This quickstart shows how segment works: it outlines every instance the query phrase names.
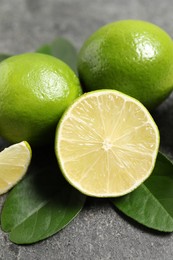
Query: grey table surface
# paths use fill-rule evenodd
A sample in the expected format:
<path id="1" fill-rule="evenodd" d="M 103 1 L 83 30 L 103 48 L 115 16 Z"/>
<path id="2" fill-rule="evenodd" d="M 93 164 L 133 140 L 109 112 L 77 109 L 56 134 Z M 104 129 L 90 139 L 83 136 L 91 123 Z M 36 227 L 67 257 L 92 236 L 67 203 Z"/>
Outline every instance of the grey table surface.
<path id="1" fill-rule="evenodd" d="M 15 54 L 34 50 L 44 43 L 52 41 L 55 37 L 60 36 L 67 38 L 79 49 L 86 38 L 93 32 L 101 26 L 107 23 L 121 19 L 143 19 L 154 23 L 160 26 L 164 29 L 173 37 L 173 5 L 171 0 L 147 0 L 143 1 L 133 0 L 94 0 L 0 0 L 0 53 L 6 53 Z M 0 259 L 11 260 L 52 260 L 56 259 L 59 260 L 101 260 L 114 259 L 121 260 L 125 259 L 152 260 L 173 260 L 173 234 L 165 234 L 154 232 L 135 223 L 118 212 L 110 204 L 107 200 L 102 200 L 90 198 L 81 213 L 64 229 L 55 235 L 39 243 L 28 246 L 21 246 L 11 243 L 8 239 L 8 235 L 0 230 Z M 169 157 L 173 158 L 173 101 L 173 94 L 154 112 L 153 115 L 159 127 L 161 135 L 161 149 L 166 152 Z M 0 209 L 3 203 L 4 197 L 0 197 Z M 0 145 L 2 149 L 3 142 L 0 138 Z"/>

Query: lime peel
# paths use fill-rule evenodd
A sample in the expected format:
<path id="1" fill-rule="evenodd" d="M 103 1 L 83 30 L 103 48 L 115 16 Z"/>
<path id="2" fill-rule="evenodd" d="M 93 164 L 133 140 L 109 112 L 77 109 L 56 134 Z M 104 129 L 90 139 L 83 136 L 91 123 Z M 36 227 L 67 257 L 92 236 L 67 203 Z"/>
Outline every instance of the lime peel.
<path id="1" fill-rule="evenodd" d="M 78 69 L 79 77 L 86 91 L 108 88 L 114 89 L 122 92 L 134 97 L 142 102 L 148 109 L 152 110 L 167 98 L 173 89 L 173 46 L 172 39 L 166 32 L 156 25 L 145 21 L 135 20 L 121 20 L 107 24 L 100 28 L 86 39 L 80 50 L 78 57 Z"/>

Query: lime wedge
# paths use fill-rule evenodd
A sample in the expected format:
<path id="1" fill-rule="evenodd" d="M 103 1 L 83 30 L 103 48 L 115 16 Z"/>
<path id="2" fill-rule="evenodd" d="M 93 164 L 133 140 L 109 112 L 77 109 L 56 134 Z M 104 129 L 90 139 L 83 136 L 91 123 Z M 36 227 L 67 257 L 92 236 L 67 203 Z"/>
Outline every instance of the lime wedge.
<path id="1" fill-rule="evenodd" d="M 18 143 L 10 146 L 10 147 L 4 149 L 0 154 L 0 194 L 2 194 L 6 192 L 10 189 L 21 180 L 26 173 L 31 160 L 32 153 L 29 144 L 25 141 Z"/>

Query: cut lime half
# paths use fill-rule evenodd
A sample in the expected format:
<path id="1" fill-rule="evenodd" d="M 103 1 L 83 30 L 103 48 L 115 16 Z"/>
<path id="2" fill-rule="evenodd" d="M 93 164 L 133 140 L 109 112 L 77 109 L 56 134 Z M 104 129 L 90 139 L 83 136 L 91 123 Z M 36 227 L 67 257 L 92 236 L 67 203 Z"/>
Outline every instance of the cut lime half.
<path id="1" fill-rule="evenodd" d="M 149 177 L 152 172 L 158 152 L 160 138 L 158 129 L 153 119 L 148 111 L 140 102 L 133 98 L 115 90 L 99 90 L 84 94 L 73 103 L 65 113 L 57 127 L 55 146 L 55 151 L 63 174 L 68 181 L 77 189 L 86 195 L 98 197 L 114 197 L 124 195 L 128 193 L 136 188 Z"/>

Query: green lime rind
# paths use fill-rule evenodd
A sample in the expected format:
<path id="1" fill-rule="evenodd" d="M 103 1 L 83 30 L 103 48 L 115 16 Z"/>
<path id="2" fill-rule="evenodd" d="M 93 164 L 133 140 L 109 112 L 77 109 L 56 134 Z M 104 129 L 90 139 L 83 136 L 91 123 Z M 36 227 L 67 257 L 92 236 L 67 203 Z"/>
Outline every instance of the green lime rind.
<path id="1" fill-rule="evenodd" d="M 173 45 L 172 38 L 163 30 L 157 26 L 148 22 L 136 20 L 122 20 L 105 25 L 92 34 L 84 43 L 80 50 L 78 57 L 78 69 L 79 77 L 86 92 L 98 89 L 115 89 L 134 97 L 139 100 L 150 110 L 155 108 L 169 96 L 173 89 Z"/>

